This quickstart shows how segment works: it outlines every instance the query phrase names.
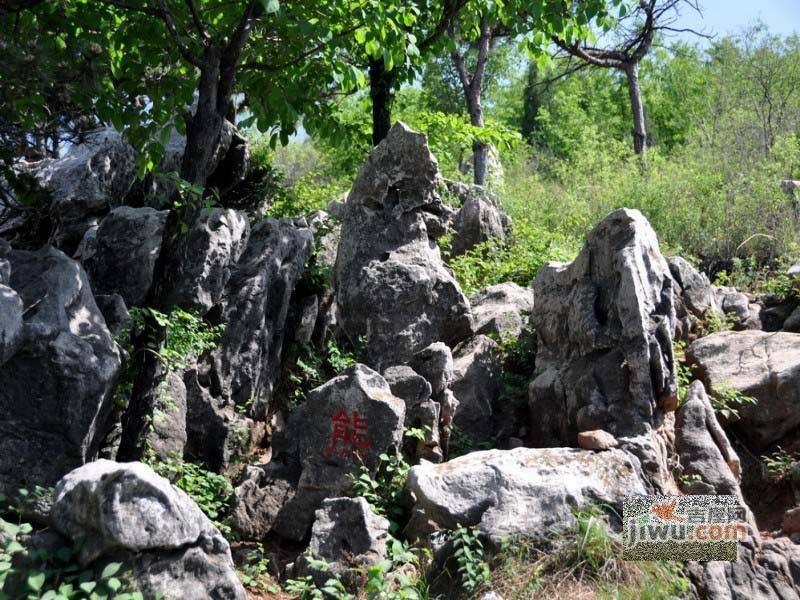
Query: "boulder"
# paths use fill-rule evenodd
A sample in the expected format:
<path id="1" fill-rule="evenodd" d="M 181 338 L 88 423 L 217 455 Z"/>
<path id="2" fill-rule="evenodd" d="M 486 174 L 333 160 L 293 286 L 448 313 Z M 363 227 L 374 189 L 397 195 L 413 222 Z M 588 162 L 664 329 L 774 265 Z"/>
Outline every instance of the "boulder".
<path id="1" fill-rule="evenodd" d="M 418 351 L 438 340 L 452 346 L 472 334 L 472 319 L 469 304 L 452 275 L 444 266 L 435 239 L 445 232 L 450 212 L 440 199 L 438 165 L 428 148 L 426 136 L 412 131 L 399 122 L 372 152 L 360 171 L 348 198 L 342 227 L 334 278 L 341 328 L 355 344 L 363 336 L 371 366 L 380 370 L 389 366 L 405 363 Z"/>
<path id="2" fill-rule="evenodd" d="M 390 388 L 393 395 L 404 400 L 406 404 L 407 411 L 414 406 L 426 401 L 432 396 L 432 388 L 429 382 L 410 367 L 406 366 L 395 366 L 387 369 L 383 372 L 383 376 Z"/>
<path id="3" fill-rule="evenodd" d="M 527 323 L 534 306 L 534 293 L 532 289 L 522 287 L 514 283 L 508 282 L 487 287 L 473 295 L 470 299 L 475 325 L 476 334 L 495 335 L 505 338 L 518 338 Z"/>
<path id="4" fill-rule="evenodd" d="M 761 325 L 761 329 L 772 332 L 784 329 L 786 322 L 798 306 L 797 300 L 793 298 L 789 299 L 781 299 L 767 296 L 764 300 L 763 306 L 758 315 Z"/>
<path id="5" fill-rule="evenodd" d="M 751 538 L 738 544 L 738 560 L 734 562 L 711 561 L 703 563 L 691 562 L 687 563 L 688 570 L 700 597 L 712 600 L 731 600 L 750 598 L 783 600 L 800 598 L 800 547 L 784 536 L 776 539 L 765 538 L 759 546 Z"/>
<path id="6" fill-rule="evenodd" d="M 706 275 L 696 270 L 687 260 L 677 256 L 667 258 L 671 274 L 675 281 L 675 287 L 676 331 L 675 335 L 676 339 L 685 340 L 691 339 L 701 323 L 711 314 L 720 310 L 718 306 L 714 289 Z"/>
<path id="7" fill-rule="evenodd" d="M 169 291 L 167 296 L 169 304 L 199 310 L 203 315 L 219 303 L 236 263 L 244 250 L 249 232 L 248 219 L 241 213 L 231 209 L 213 208 L 204 208 L 198 218 L 180 245 L 178 252 L 181 259 L 171 279 L 176 283 Z"/>
<path id="8" fill-rule="evenodd" d="M 453 423 L 474 442 L 484 442 L 492 439 L 494 432 L 494 416 L 497 410 L 496 405 L 502 386 L 502 362 L 496 342 L 485 336 L 479 335 L 458 345 L 454 351 L 453 368 L 453 379 L 450 385 L 450 389 L 458 400 L 458 406 L 455 412 Z"/>
<path id="9" fill-rule="evenodd" d="M 353 475 L 357 475 L 361 464 L 374 473 L 378 466 L 380 454 L 397 452 L 401 445 L 405 412 L 405 402 L 392 395 L 390 387 L 381 376 L 364 365 L 354 365 L 345 370 L 342 375 L 313 390 L 305 403 L 290 416 L 284 430 L 274 438 L 272 461 L 262 469 L 266 472 L 260 479 L 271 489 L 286 489 L 281 480 L 288 481 L 295 491 L 293 495 L 283 492 L 288 499 L 270 522 L 264 517 L 247 525 L 264 533 L 270 529 L 287 538 L 301 540 L 305 537 L 317 511 L 324 499 L 349 495 L 352 489 Z M 247 495 L 237 491 L 237 498 L 262 498 L 251 485 Z M 237 513 L 247 515 L 255 511 L 239 506 Z"/>
<path id="10" fill-rule="evenodd" d="M 585 449 L 602 451 L 617 447 L 619 444 L 615 437 L 608 432 L 601 430 L 579 432 L 577 438 L 577 443 L 579 447 Z"/>
<path id="11" fill-rule="evenodd" d="M 440 440 L 439 431 L 440 405 L 430 399 L 432 392 L 431 384 L 423 377 L 407 366 L 396 366 L 385 370 L 383 375 L 389 385 L 393 395 L 404 400 L 406 407 L 404 429 L 421 429 L 424 433 L 424 439 L 407 439 L 405 446 L 411 455 L 440 463 L 443 457 L 439 444 Z"/>
<path id="12" fill-rule="evenodd" d="M 232 521 L 237 533 L 245 539 L 254 539 L 263 538 L 272 528 L 281 510 L 295 495 L 296 476 L 289 472 L 283 464 L 276 460 L 266 465 L 250 465 L 245 467 L 240 484 L 234 490 Z"/>
<path id="13" fill-rule="evenodd" d="M 82 262 L 90 278 L 95 294 L 104 295 L 119 294 L 127 306 L 142 306 L 145 302 L 152 283 L 154 267 L 160 251 L 161 239 L 169 211 L 158 211 L 152 208 L 134 208 L 127 206 L 121 206 L 112 210 L 102 221 L 94 236 L 93 251 L 89 253 L 84 252 Z"/>
<path id="14" fill-rule="evenodd" d="M 0 247 L 0 257 L 10 264 L 10 276 L 6 286 L 18 296 L 24 306 L 22 330 L 13 353 L 6 356 L 0 369 L 0 494 L 7 494 L 19 488 L 54 485 L 65 473 L 93 458 L 111 425 L 113 391 L 121 365 L 120 353 L 94 300 L 87 276 L 79 264 L 54 248 L 46 246 L 35 252 L 12 250 L 6 245 Z"/>
<path id="15" fill-rule="evenodd" d="M 665 490 L 671 480 L 666 464 L 666 454 L 653 433 L 663 425 L 663 405 L 673 404 L 677 392 L 672 344 L 675 321 L 673 281 L 668 264 L 660 252 L 655 233 L 642 214 L 635 210 L 621 209 L 610 213 L 590 234 L 578 257 L 569 264 L 549 263 L 543 267 L 533 282 L 536 301 L 531 320 L 538 336 L 535 378 L 529 386 L 530 444 L 536 446 L 573 444 L 580 431 L 603 429 L 616 437 L 622 446 L 640 458 L 648 480 L 655 488 Z"/>
<path id="16" fill-rule="evenodd" d="M 121 205 L 136 179 L 135 156 L 133 148 L 113 128 L 101 128 L 86 135 L 82 143 L 73 143 L 63 157 L 46 159 L 33 163 L 24 163 L 17 165 L 21 170 L 33 176 L 41 187 L 51 193 L 50 214 L 52 221 L 50 243 L 69 254 L 73 253 L 87 230 L 98 223 L 111 208 Z"/>
<path id="17" fill-rule="evenodd" d="M 315 569 L 308 564 L 305 555 L 301 555 L 298 567 L 299 574 L 311 574 L 318 586 L 322 587 L 332 575 L 352 589 L 357 584 L 361 570 L 368 568 L 379 563 L 386 558 L 389 535 L 389 520 L 372 512 L 370 505 L 363 497 L 357 498 L 336 498 L 324 500 L 320 508 L 316 511 L 309 548 L 311 558 L 325 561 L 329 568 L 324 571 Z"/>
<path id="18" fill-rule="evenodd" d="M 208 357 L 201 357 L 201 377 L 196 379 L 206 395 L 214 398 L 217 406 L 240 407 L 247 410 L 253 418 L 262 418 L 267 414 L 274 386 L 280 372 L 280 360 L 284 343 L 284 331 L 293 293 L 311 253 L 313 240 L 311 232 L 307 227 L 295 225 L 292 220 L 267 218 L 259 222 L 252 230 L 243 253 L 232 270 L 222 295 L 221 320 L 226 326 L 219 348 Z M 191 401 L 188 420 L 193 421 Z"/>
<path id="19" fill-rule="evenodd" d="M 690 386 L 684 403 L 677 412 L 675 427 L 675 446 L 686 482 L 682 486 L 684 492 L 693 495 L 735 495 L 744 503 L 739 486 L 741 478 L 741 463 L 718 420 L 701 381 L 694 381 Z"/>
<path id="20" fill-rule="evenodd" d="M 796 333 L 800 333 L 800 306 L 797 306 L 787 318 L 783 324 L 783 330 L 786 331 Z"/>
<path id="21" fill-rule="evenodd" d="M 79 558 L 83 567 L 102 557 L 119 559 L 131 569 L 132 584 L 148 597 L 245 599 L 244 590 L 236 575 L 228 543 L 192 500 L 182 491 L 141 463 L 123 463 L 101 460 L 83 466 L 66 475 L 57 485 L 55 502 L 51 512 L 51 521 L 54 528 L 70 540 L 82 543 Z"/>
<path id="22" fill-rule="evenodd" d="M 505 227 L 508 222 L 508 218 L 500 212 L 489 198 L 483 195 L 470 195 L 455 214 L 453 221 L 453 235 L 451 249 L 451 256 L 457 256 L 465 253 L 482 243 L 492 239 L 505 240 L 506 234 Z"/>
<path id="23" fill-rule="evenodd" d="M 20 343 L 23 327 L 23 304 L 18 294 L 7 285 L 10 281 L 11 275 L 11 264 L 4 256 L 11 251 L 11 247 L 0 239 L 0 366 L 16 353 Z"/>
<path id="24" fill-rule="evenodd" d="M 187 390 L 180 372 L 171 371 L 167 376 L 160 389 L 152 420 L 152 424 L 148 434 L 148 446 L 159 460 L 182 460 L 187 438 Z"/>
<path id="25" fill-rule="evenodd" d="M 498 545 L 502 539 L 517 535 L 542 540 L 575 524 L 574 511 L 598 504 L 606 504 L 620 510 L 624 496 L 646 493 L 638 462 L 627 453 L 614 449 L 601 453 L 569 448 L 519 448 L 511 450 L 491 450 L 471 453 L 438 465 L 425 462 L 409 470 L 407 487 L 416 501 L 406 533 L 417 539 L 437 529 L 454 529 L 460 526 L 476 526 Z"/>
<path id="26" fill-rule="evenodd" d="M 800 413 L 797 409 L 800 398 L 800 335 L 786 332 L 769 333 L 755 330 L 749 331 L 716 333 L 693 342 L 686 351 L 687 362 L 696 367 L 696 372 L 712 396 L 732 390 L 755 399 L 755 405 L 749 403 L 736 406 L 740 417 L 733 425 L 742 436 L 761 447 L 775 442 L 800 425 Z"/>
<path id="27" fill-rule="evenodd" d="M 108 328 L 112 335 L 116 336 L 131 324 L 132 318 L 122 297 L 118 294 L 103 295 L 101 294 L 95 294 L 95 301 L 104 318 Z"/>
<path id="28" fill-rule="evenodd" d="M 449 347 L 441 342 L 436 342 L 415 353 L 409 362 L 409 366 L 429 382 L 432 389 L 432 395 L 438 396 L 449 386 L 453 378 L 453 372 L 454 366 L 452 353 Z"/>

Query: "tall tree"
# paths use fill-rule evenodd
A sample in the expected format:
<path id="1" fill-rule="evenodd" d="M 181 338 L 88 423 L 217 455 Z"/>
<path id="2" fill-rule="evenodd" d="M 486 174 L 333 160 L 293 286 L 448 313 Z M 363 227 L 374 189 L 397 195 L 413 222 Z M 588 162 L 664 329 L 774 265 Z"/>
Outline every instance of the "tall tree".
<path id="1" fill-rule="evenodd" d="M 685 5 L 699 12 L 699 7 L 694 0 L 638 0 L 631 11 L 627 2 L 621 3 L 616 24 L 614 24 L 612 38 L 605 48 L 591 44 L 588 36 L 564 35 L 553 35 L 553 42 L 566 54 L 594 67 L 618 70 L 625 74 L 631 106 L 633 146 L 635 152 L 642 155 L 645 151 L 647 135 L 644 108 L 639 77 L 639 65 L 650 49 L 659 32 L 694 31 L 689 29 L 677 29 L 672 26 L 678 18 L 681 6 Z"/>

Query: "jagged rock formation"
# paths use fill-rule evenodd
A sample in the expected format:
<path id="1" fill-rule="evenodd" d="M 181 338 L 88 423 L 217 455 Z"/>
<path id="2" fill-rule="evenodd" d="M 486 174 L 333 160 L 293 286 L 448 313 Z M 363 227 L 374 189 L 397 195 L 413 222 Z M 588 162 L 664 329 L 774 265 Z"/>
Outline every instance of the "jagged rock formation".
<path id="1" fill-rule="evenodd" d="M 360 171 L 348 198 L 343 222 L 335 272 L 335 288 L 342 328 L 355 344 L 363 336 L 371 366 L 380 369 L 406 362 L 416 352 L 437 341 L 452 346 L 472 333 L 472 319 L 468 302 L 453 277 L 444 266 L 435 241 L 446 229 L 449 218 L 448 208 L 441 202 L 438 190 L 439 175 L 437 162 L 428 149 L 426 137 L 398 123 L 372 152 Z"/>
<path id="2" fill-rule="evenodd" d="M 92 242 L 84 244 L 81 261 L 89 276 L 94 293 L 104 295 L 117 294 L 122 297 L 127 307 L 140 306 L 144 303 L 152 284 L 153 272 L 160 248 L 168 211 L 157 211 L 152 208 L 136 208 L 122 206 L 112 210 L 101 222 L 96 232 L 92 232 Z"/>
<path id="3" fill-rule="evenodd" d="M 472 186 L 478 190 L 468 194 L 453 219 L 453 235 L 451 249 L 451 256 L 457 256 L 463 254 L 482 243 L 492 239 L 503 241 L 506 237 L 506 230 L 510 228 L 510 221 L 508 217 L 499 211 L 492 201 L 486 196 L 484 191 L 479 186 Z"/>
<path id="4" fill-rule="evenodd" d="M 535 380 L 529 386 L 530 442 L 534 445 L 575 445 L 577 432 L 601 429 L 608 431 L 641 460 L 648 480 L 658 489 L 665 489 L 671 479 L 666 467 L 666 450 L 653 433 L 663 425 L 663 407 L 674 404 L 676 393 L 672 340 L 675 324 L 673 281 L 666 261 L 660 253 L 656 234 L 639 211 L 620 209 L 608 215 L 590 234 L 580 255 L 570 264 L 551 263 L 542 268 L 534 282 L 536 302 L 532 315 L 532 323 L 539 337 Z"/>
<path id="5" fill-rule="evenodd" d="M 501 390 L 502 365 L 497 343 L 482 334 L 456 346 L 453 355 L 453 378 L 449 387 L 459 403 L 452 421 L 476 443 L 490 441 L 494 435 L 495 425 L 493 420 L 496 410 L 495 404 Z"/>
<path id="6" fill-rule="evenodd" d="M 418 538 L 438 529 L 454 529 L 460 526 L 476 526 L 497 544 L 506 537 L 517 535 L 540 539 L 567 529 L 575 523 L 574 511 L 598 503 L 605 503 L 620 509 L 624 495 L 646 493 L 637 461 L 628 454 L 615 449 L 600 453 L 568 448 L 518 448 L 513 450 L 493 450 L 471 453 L 439 465 L 423 463 L 410 469 L 407 486 L 416 501 L 406 533 Z"/>
<path id="7" fill-rule="evenodd" d="M 727 390 L 734 390 L 757 400 L 757 405 L 748 404 L 738 407 L 739 418 L 734 425 L 738 432 L 757 446 L 764 446 L 777 440 L 800 425 L 800 414 L 797 410 L 797 405 L 800 400 L 800 335 L 786 332 L 769 333 L 760 331 L 744 331 L 740 332 L 721 332 L 700 339 L 691 344 L 685 353 L 690 364 L 696 365 L 698 375 L 712 395 Z"/>
<path id="8" fill-rule="evenodd" d="M 721 310 L 718 306 L 714 289 L 706 275 L 697 271 L 689 262 L 678 256 L 667 258 L 670 271 L 676 283 L 675 289 L 676 329 L 675 338 L 682 340 L 690 339 L 704 320 L 712 313 Z"/>
<path id="9" fill-rule="evenodd" d="M 0 259 L 5 265 L 3 296 L 12 309 L 23 304 L 22 330 L 2 346 L 4 359 L 0 367 L 0 494 L 9 494 L 19 488 L 54 485 L 65 473 L 93 457 L 111 426 L 112 394 L 121 365 L 120 354 L 94 301 L 86 274 L 78 263 L 52 247 L 46 246 L 35 252 L 13 250 L 6 244 L 0 241 Z M 10 313 L 0 320 L 14 322 L 14 313 Z"/>
<path id="10" fill-rule="evenodd" d="M 187 391 L 181 374 L 173 371 L 169 373 L 159 389 L 159 395 L 152 420 L 151 428 L 148 434 L 148 446 L 159 460 L 182 460 L 187 439 Z"/>
<path id="11" fill-rule="evenodd" d="M 318 586 L 322 587 L 331 576 L 335 576 L 348 587 L 354 587 L 358 580 L 359 570 L 367 568 L 379 563 L 386 557 L 389 534 L 389 522 L 386 518 L 376 515 L 364 498 L 337 498 L 324 500 L 320 509 L 316 510 L 309 548 L 311 558 L 326 561 L 329 569 L 322 571 L 312 568 L 303 554 L 296 565 L 299 575 L 311 574 Z"/>
<path id="12" fill-rule="evenodd" d="M 34 177 L 40 186 L 49 192 L 51 197 L 49 212 L 52 223 L 49 243 L 70 254 L 75 250 L 87 230 L 96 225 L 111 208 L 122 205 L 136 178 L 134 149 L 112 128 L 102 128 L 87 135 L 83 143 L 72 145 L 64 157 L 45 159 L 35 163 L 22 163 L 18 165 L 21 171 Z"/>
<path id="13" fill-rule="evenodd" d="M 305 536 L 323 499 L 348 495 L 352 487 L 352 476 L 361 464 L 373 472 L 377 467 L 379 454 L 396 452 L 401 445 L 405 408 L 404 401 L 392 395 L 390 387 L 380 375 L 363 365 L 354 365 L 343 373 L 310 393 L 307 401 L 290 416 L 284 429 L 274 440 L 272 461 L 260 470 L 256 466 L 249 471 L 249 478 L 236 490 L 237 502 L 235 516 L 239 529 L 266 534 L 270 529 L 290 539 L 302 540 Z M 274 513 L 258 507 L 263 499 L 279 510 Z M 267 498 L 285 497 L 287 502 L 279 507 L 274 501 Z"/>
<path id="14" fill-rule="evenodd" d="M 141 463 L 119 463 L 101 460 L 80 467 L 63 478 L 56 487 L 56 496 L 50 517 L 54 528 L 69 540 L 83 542 L 79 557 L 82 567 L 102 557 L 120 559 L 131 569 L 132 584 L 147 597 L 245 599 L 244 590 L 236 575 L 227 541 L 187 495 Z"/>
<path id="15" fill-rule="evenodd" d="M 477 334 L 497 335 L 505 339 L 519 337 L 529 318 L 530 313 L 534 307 L 534 293 L 532 289 L 522 287 L 514 283 L 509 282 L 490 286 L 474 294 L 470 299 L 470 303 L 475 323 L 475 330 Z"/>

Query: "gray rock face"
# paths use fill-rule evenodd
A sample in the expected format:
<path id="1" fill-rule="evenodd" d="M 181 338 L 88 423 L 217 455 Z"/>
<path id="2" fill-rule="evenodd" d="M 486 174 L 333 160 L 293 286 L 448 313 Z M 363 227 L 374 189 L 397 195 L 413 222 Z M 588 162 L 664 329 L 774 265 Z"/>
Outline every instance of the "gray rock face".
<path id="1" fill-rule="evenodd" d="M 7 285 L 10 281 L 11 275 L 11 266 L 9 261 L 3 256 L 11 251 L 11 247 L 0 239 L 0 367 L 17 351 L 20 342 L 23 326 L 23 303 L 17 294 Z"/>
<path id="2" fill-rule="evenodd" d="M 506 236 L 504 224 L 508 222 L 490 199 L 482 195 L 478 196 L 471 195 L 462 205 L 455 215 L 453 222 L 454 233 L 452 241 L 451 253 L 454 257 L 465 253 L 478 245 L 491 239 L 504 240 Z"/>
<path id="3" fill-rule="evenodd" d="M 263 482 L 272 489 L 286 487 L 275 480 L 286 479 L 296 491 L 274 516 L 274 521 L 249 522 L 248 527 L 266 532 L 271 529 L 288 538 L 302 540 L 305 536 L 323 499 L 348 495 L 352 486 L 352 477 L 362 464 L 374 472 L 378 465 L 378 456 L 383 452 L 392 453 L 401 447 L 405 410 L 405 401 L 393 396 L 387 383 L 379 374 L 362 365 L 353 365 L 342 374 L 311 392 L 307 401 L 290 416 L 283 432 L 274 438 L 273 459 L 264 469 Z M 253 510 L 243 507 L 236 511 L 246 515 L 254 514 Z M 250 485 L 249 497 L 259 497 Z M 237 497 L 246 496 L 237 492 Z"/>
<path id="4" fill-rule="evenodd" d="M 333 574 L 347 585 L 355 583 L 357 569 L 369 567 L 379 563 L 386 557 L 389 528 L 389 520 L 373 513 L 368 502 L 362 497 L 357 498 L 337 498 L 324 500 L 320 509 L 316 511 L 309 548 L 313 558 L 325 560 L 329 567 L 327 571 L 317 571 L 301 560 L 300 573 L 311 573 L 318 585 L 323 585 Z"/>
<path id="5" fill-rule="evenodd" d="M 153 417 L 151 429 L 148 433 L 148 440 L 150 448 L 160 460 L 182 459 L 187 439 L 187 394 L 186 387 L 180 373 L 172 371 L 168 374 L 162 385 Z"/>
<path id="6" fill-rule="evenodd" d="M 50 211 L 54 227 L 50 237 L 50 243 L 68 253 L 73 252 L 87 230 L 98 223 L 110 208 L 121 205 L 136 179 L 134 150 L 119 133 L 110 128 L 96 130 L 86 137 L 85 143 L 72 145 L 64 157 L 47 159 L 24 166 L 23 170 L 34 176 L 40 185 L 50 192 L 52 198 Z"/>
<path id="7" fill-rule="evenodd" d="M 296 226 L 292 221 L 285 219 L 277 220 L 269 218 L 260 222 L 253 228 L 246 247 L 230 276 L 223 295 L 225 331 L 219 351 L 215 352 L 210 377 L 210 390 L 214 396 L 237 405 L 243 405 L 252 402 L 254 416 L 259 417 L 265 415 L 278 374 L 286 320 L 292 294 L 312 250 L 313 236 L 309 228 Z"/>
<path id="8" fill-rule="evenodd" d="M 740 462 L 717 419 L 702 383 L 695 380 L 690 386 L 684 405 L 677 411 L 675 429 L 675 445 L 683 470 L 683 474 L 689 477 L 690 484 L 684 487 L 684 492 L 696 495 L 735 495 L 741 499 L 739 484 L 741 473 Z M 700 480 L 694 480 L 695 476 L 699 476 Z"/>
<path id="9" fill-rule="evenodd" d="M 425 432 L 424 439 L 414 441 L 408 440 L 405 447 L 412 455 L 439 463 L 443 457 L 439 446 L 440 440 L 439 432 L 440 404 L 431 400 L 432 389 L 430 383 L 423 377 L 407 366 L 395 366 L 386 370 L 383 375 L 395 396 L 404 400 L 406 407 L 404 429 L 418 428 Z"/>
<path id="10" fill-rule="evenodd" d="M 132 318 L 122 297 L 118 294 L 103 295 L 101 294 L 95 294 L 95 301 L 104 318 L 108 328 L 112 335 L 117 335 L 126 327 L 130 324 Z"/>
<path id="11" fill-rule="evenodd" d="M 475 322 L 475 332 L 482 334 L 493 334 L 508 338 L 518 337 L 527 323 L 529 314 L 534 309 L 534 293 L 532 289 L 522 287 L 514 283 L 509 282 L 487 287 L 473 295 L 470 299 L 470 303 Z"/>
<path id="12" fill-rule="evenodd" d="M 55 529 L 71 540 L 84 540 L 79 557 L 83 566 L 100 557 L 123 557 L 123 561 L 132 568 L 132 581 L 148 598 L 160 593 L 162 597 L 188 598 L 245 599 L 244 591 L 235 573 L 228 543 L 187 495 L 141 463 L 123 463 L 101 460 L 80 467 L 63 478 L 56 487 L 56 499 L 50 516 Z"/>
<path id="13" fill-rule="evenodd" d="M 800 333 L 800 306 L 798 306 L 789 316 L 783 323 L 783 330 L 796 333 Z"/>
<path id="14" fill-rule="evenodd" d="M 197 309 L 204 314 L 220 301 L 231 275 L 231 271 L 245 248 L 249 232 L 248 220 L 244 215 L 232 209 L 211 208 L 202 210 L 198 219 L 190 230 L 180 250 L 182 258 L 175 281 L 179 282 L 175 289 L 170 291 L 169 302 L 173 305 Z"/>
<path id="15" fill-rule="evenodd" d="M 686 355 L 689 362 L 697 366 L 699 375 L 706 387 L 712 395 L 720 391 L 732 389 L 757 400 L 757 405 L 747 404 L 737 408 L 741 419 L 735 423 L 736 430 L 757 445 L 762 446 L 777 441 L 784 435 L 800 425 L 800 414 L 797 409 L 800 398 L 800 335 L 786 332 L 769 333 L 760 331 L 742 331 L 717 333 L 697 340 L 688 347 Z"/>
<path id="16" fill-rule="evenodd" d="M 410 468 L 407 485 L 415 500 L 414 511 L 406 533 L 418 538 L 436 529 L 454 529 L 459 526 L 476 526 L 496 543 L 506 536 L 521 535 L 541 539 L 557 531 L 564 531 L 574 524 L 574 510 L 602 502 L 619 508 L 625 495 L 646 493 L 637 461 L 628 454 L 615 449 L 599 453 L 583 450 L 563 448 L 519 448 L 512 450 L 494 450 L 474 452 L 439 465 L 426 463 Z"/>
<path id="17" fill-rule="evenodd" d="M 670 405 L 676 395 L 672 338 L 675 327 L 672 278 L 666 261 L 660 252 L 656 235 L 645 218 L 636 210 L 620 209 L 608 215 L 590 234 L 580 255 L 570 264 L 551 263 L 545 266 L 534 280 L 536 303 L 532 315 L 532 323 L 538 334 L 536 377 L 529 386 L 530 440 L 534 445 L 574 444 L 578 432 L 602 429 L 609 432 L 641 459 L 649 481 L 657 487 L 664 487 L 671 478 L 666 471 L 666 457 L 651 434 L 662 425 L 663 417 L 662 405 Z M 628 445 L 623 438 L 640 438 Z"/>
<path id="18" fill-rule="evenodd" d="M 416 353 L 409 362 L 409 366 L 429 382 L 434 396 L 440 395 L 450 384 L 453 378 L 453 372 L 454 366 L 452 353 L 449 347 L 441 342 L 435 342 Z"/>
<path id="19" fill-rule="evenodd" d="M 111 425 L 112 393 L 121 364 L 120 354 L 95 303 L 86 274 L 78 263 L 48 245 L 35 252 L 15 251 L 0 245 L 0 252 L 10 265 L 10 276 L 7 286 L 19 296 L 25 309 L 22 330 L 15 350 L 0 367 L 0 493 L 8 494 L 17 488 L 53 485 L 67 472 L 92 458 Z"/>
<path id="20" fill-rule="evenodd" d="M 102 221 L 94 236 L 93 251 L 82 260 L 92 283 L 93 292 L 103 295 L 119 294 L 128 306 L 141 306 L 145 301 L 152 283 L 153 271 L 160 249 L 164 226 L 168 215 L 168 211 L 157 211 L 151 208 L 136 208 L 121 206 L 111 211 Z"/>
<path id="21" fill-rule="evenodd" d="M 789 538 L 783 537 L 774 539 L 765 538 L 762 544 L 757 548 L 751 539 L 739 544 L 739 559 L 735 562 L 724 562 L 714 561 L 703 563 L 687 563 L 691 577 L 696 586 L 701 597 L 711 600 L 734 600 L 746 598 L 776 600 L 783 600 L 800 598 L 800 546 L 793 543 Z"/>
<path id="22" fill-rule="evenodd" d="M 450 212 L 441 201 L 438 190 L 438 165 L 428 148 L 426 137 L 398 123 L 393 127 L 385 140 L 375 148 L 361 169 L 347 201 L 335 271 L 335 286 L 342 328 L 354 343 L 363 335 L 371 366 L 380 369 L 406 362 L 416 352 L 438 340 L 451 346 L 469 336 L 472 330 L 472 319 L 468 302 L 450 272 L 444 267 L 435 239 L 445 231 Z"/>
<path id="23" fill-rule="evenodd" d="M 390 387 L 393 395 L 404 400 L 408 409 L 420 403 L 427 401 L 431 397 L 432 391 L 431 384 L 423 377 L 415 372 L 411 367 L 405 366 L 397 366 L 388 368 L 384 371 L 383 376 Z"/>
<path id="24" fill-rule="evenodd" d="M 689 262 L 678 256 L 667 258 L 671 274 L 675 281 L 676 339 L 688 340 L 699 324 L 709 314 L 719 310 L 714 289 L 706 275 L 697 271 Z"/>
<path id="25" fill-rule="evenodd" d="M 502 365 L 497 343 L 485 336 L 479 335 L 459 345 L 454 349 L 454 363 L 453 378 L 450 388 L 457 399 L 458 403 L 453 422 L 465 433 L 477 442 L 490 440 L 494 432 L 494 417 L 497 400 L 501 390 Z"/>

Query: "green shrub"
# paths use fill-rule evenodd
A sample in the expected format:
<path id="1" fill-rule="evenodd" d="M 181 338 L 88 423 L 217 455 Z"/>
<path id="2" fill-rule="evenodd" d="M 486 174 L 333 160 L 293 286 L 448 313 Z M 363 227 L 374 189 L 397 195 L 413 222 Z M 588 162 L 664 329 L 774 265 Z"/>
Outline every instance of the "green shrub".
<path id="1" fill-rule="evenodd" d="M 489 579 L 490 573 L 489 566 L 485 559 L 484 549 L 477 530 L 473 528 L 459 527 L 449 535 L 453 545 L 453 555 L 456 562 L 460 582 L 465 591 L 471 594 Z"/>
<path id="2" fill-rule="evenodd" d="M 407 516 L 402 500 L 408 472 L 410 467 L 401 455 L 391 455 L 384 453 L 379 456 L 379 466 L 374 478 L 363 464 L 353 482 L 353 493 L 357 496 L 364 497 L 372 506 L 376 513 L 387 517 L 390 522 L 390 533 L 395 534 L 402 530 Z"/>

